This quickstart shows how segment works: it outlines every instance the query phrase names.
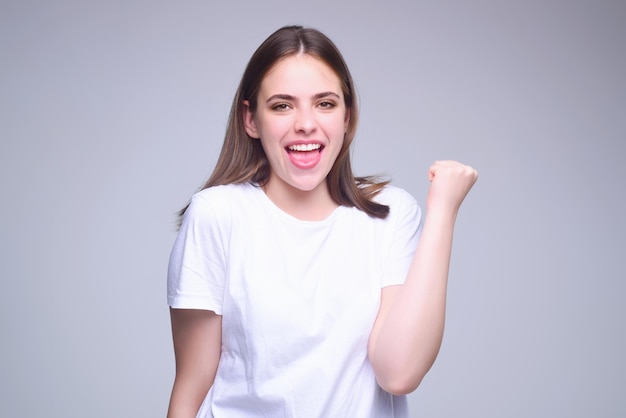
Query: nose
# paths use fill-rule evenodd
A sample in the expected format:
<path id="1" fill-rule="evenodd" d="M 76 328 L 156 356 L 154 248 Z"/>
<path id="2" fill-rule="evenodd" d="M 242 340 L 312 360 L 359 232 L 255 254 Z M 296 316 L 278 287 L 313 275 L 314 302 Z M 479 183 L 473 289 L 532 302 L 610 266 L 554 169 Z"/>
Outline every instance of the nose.
<path id="1" fill-rule="evenodd" d="M 296 115 L 294 126 L 296 132 L 303 134 L 309 134 L 316 131 L 317 127 L 317 122 L 315 112 L 311 109 L 299 109 Z"/>

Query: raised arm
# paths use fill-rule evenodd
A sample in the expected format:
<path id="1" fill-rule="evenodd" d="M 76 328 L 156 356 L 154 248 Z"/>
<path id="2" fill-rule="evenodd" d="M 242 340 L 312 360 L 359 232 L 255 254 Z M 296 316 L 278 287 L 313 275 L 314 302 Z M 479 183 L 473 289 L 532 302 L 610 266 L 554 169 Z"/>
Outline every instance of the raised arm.
<path id="1" fill-rule="evenodd" d="M 435 360 L 441 344 L 444 328 L 447 282 L 454 226 L 461 203 L 477 179 L 477 172 L 472 168 L 453 161 L 439 161 L 429 168 L 430 187 L 426 204 L 427 211 L 419 243 L 404 285 L 382 288 L 380 309 L 370 336 L 368 354 L 379 384 L 384 390 L 394 394 L 407 394 L 416 389 Z"/>
<path id="2" fill-rule="evenodd" d="M 176 366 L 176 375 L 172 391 L 167 418 L 195 418 L 202 402 L 213 383 L 221 353 L 221 335 L 222 317 L 211 311 L 191 309 L 170 309 Z"/>

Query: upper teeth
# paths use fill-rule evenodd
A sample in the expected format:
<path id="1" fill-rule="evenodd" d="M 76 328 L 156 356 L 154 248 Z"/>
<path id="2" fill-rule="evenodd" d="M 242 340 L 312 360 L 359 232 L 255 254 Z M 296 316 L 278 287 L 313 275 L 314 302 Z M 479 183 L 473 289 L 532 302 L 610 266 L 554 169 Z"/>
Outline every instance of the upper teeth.
<path id="1" fill-rule="evenodd" d="M 319 149 L 322 146 L 319 144 L 294 144 L 296 145 L 291 145 L 287 148 L 292 151 L 310 151 Z"/>

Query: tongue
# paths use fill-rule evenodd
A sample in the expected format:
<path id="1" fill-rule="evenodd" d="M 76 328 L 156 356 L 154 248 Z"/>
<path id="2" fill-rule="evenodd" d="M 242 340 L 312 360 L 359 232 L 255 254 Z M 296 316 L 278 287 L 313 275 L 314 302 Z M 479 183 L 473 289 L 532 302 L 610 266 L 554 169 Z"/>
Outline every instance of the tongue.
<path id="1" fill-rule="evenodd" d="M 290 151 L 288 154 L 291 161 L 294 165 L 300 168 L 310 168 L 316 165 L 320 158 L 320 153 L 317 149 L 312 151 Z"/>

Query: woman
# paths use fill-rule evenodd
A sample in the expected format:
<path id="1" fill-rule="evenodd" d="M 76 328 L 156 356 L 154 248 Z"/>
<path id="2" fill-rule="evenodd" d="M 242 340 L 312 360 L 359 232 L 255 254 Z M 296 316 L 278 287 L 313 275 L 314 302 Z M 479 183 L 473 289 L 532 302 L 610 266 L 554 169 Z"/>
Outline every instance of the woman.
<path id="1" fill-rule="evenodd" d="M 253 55 L 245 71 L 234 100 L 221 154 L 211 177 L 182 212 L 181 227 L 170 258 L 168 289 L 176 363 L 176 373 L 168 417 L 408 417 L 405 395 L 416 388 L 435 360 L 443 335 L 446 288 L 454 222 L 460 206 L 478 176 L 473 168 L 451 161 L 435 162 L 428 172 L 431 183 L 427 199 L 427 215 L 422 225 L 420 208 L 408 193 L 372 178 L 354 178 L 350 165 L 349 148 L 354 136 L 358 116 L 353 83 L 345 62 L 331 40 L 316 30 L 293 26 L 279 29 L 266 40 Z"/>

